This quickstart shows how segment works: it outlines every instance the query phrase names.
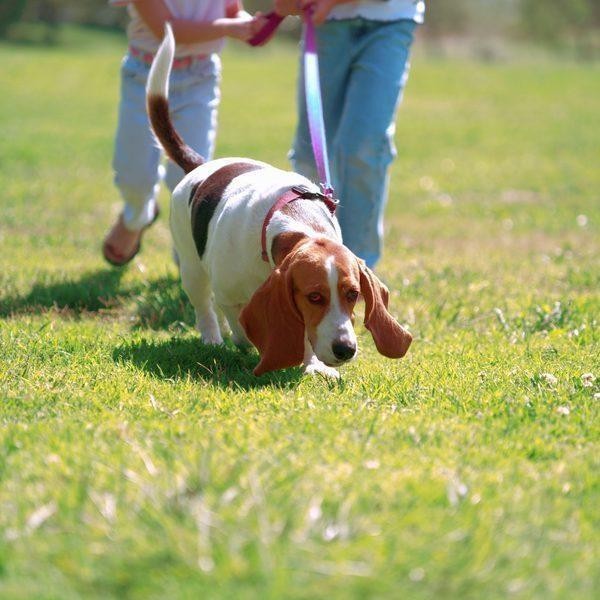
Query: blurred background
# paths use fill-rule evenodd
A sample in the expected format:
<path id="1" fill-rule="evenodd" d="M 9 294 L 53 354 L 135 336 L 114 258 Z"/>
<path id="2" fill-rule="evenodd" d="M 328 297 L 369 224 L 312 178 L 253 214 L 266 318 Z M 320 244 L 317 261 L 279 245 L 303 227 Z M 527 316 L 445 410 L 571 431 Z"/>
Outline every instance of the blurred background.
<path id="1" fill-rule="evenodd" d="M 546 50 L 568 55 L 579 60 L 597 60 L 600 56 L 600 0 L 427 0 L 426 24 L 421 31 L 418 44 L 422 51 L 443 54 L 465 54 L 485 60 L 508 60 L 524 53 Z M 108 5 L 107 0 L 1 0 L 0 5 L 0 37 L 14 42 L 37 44 L 60 44 L 63 25 L 71 23 L 99 28 L 123 30 L 127 19 L 126 11 Z M 299 35 L 299 20 L 291 18 L 287 19 L 281 35 L 294 39 Z M 245 0 L 245 6 L 249 11 L 268 10 L 273 3 L 268 0 Z"/>

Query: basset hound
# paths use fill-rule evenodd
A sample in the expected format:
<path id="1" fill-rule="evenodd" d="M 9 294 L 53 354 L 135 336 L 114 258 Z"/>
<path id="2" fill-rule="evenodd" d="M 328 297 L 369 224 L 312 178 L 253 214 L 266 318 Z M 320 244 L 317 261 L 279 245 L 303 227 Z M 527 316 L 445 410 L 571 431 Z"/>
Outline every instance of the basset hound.
<path id="1" fill-rule="evenodd" d="M 331 200 L 321 194 L 318 186 L 299 174 L 278 169 L 265 163 L 245 158 L 224 158 L 206 162 L 180 138 L 169 116 L 168 83 L 175 46 L 172 30 L 167 25 L 165 38 L 154 59 L 147 85 L 147 108 L 153 130 L 167 155 L 187 173 L 172 194 L 170 224 L 184 289 L 195 309 L 196 326 L 206 344 L 219 344 L 223 342 L 215 305 L 221 309 L 231 329 L 233 341 L 239 345 L 253 343 L 260 353 L 260 362 L 254 370 L 256 374 L 303 364 L 305 372 L 340 377 L 336 367 L 352 359 L 357 354 L 357 339 L 353 327 L 353 312 L 360 293 L 365 299 L 365 326 L 371 332 L 379 353 L 396 359 L 405 355 L 412 340 L 411 336 L 388 312 L 388 290 L 365 264 L 343 245 L 341 233 Z"/>

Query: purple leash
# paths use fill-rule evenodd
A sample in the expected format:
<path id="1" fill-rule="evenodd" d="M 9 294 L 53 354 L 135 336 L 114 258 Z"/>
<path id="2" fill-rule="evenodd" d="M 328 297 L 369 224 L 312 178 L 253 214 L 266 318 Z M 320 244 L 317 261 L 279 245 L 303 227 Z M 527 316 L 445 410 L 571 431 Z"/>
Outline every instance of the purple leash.
<path id="1" fill-rule="evenodd" d="M 266 22 L 262 29 L 255 34 L 248 42 L 251 46 L 262 46 L 268 42 L 274 34 L 281 23 L 284 19 L 284 17 L 272 11 L 265 15 Z"/>
<path id="2" fill-rule="evenodd" d="M 329 198 L 333 198 L 333 188 L 331 184 L 323 111 L 320 85 L 319 70 L 315 29 L 312 19 L 312 9 L 307 9 L 304 14 L 303 43 L 304 50 L 303 54 L 304 82 L 307 114 L 312 147 L 318 174 L 323 194 Z"/>
<path id="3" fill-rule="evenodd" d="M 312 147 L 322 192 L 328 199 L 333 199 L 333 189 L 330 176 L 321 94 L 315 29 L 312 19 L 312 7 L 304 10 L 303 21 L 303 61 L 305 94 L 307 114 Z M 260 46 L 269 41 L 284 18 L 274 12 L 266 14 L 266 23 L 263 27 L 248 43 L 253 46 Z"/>

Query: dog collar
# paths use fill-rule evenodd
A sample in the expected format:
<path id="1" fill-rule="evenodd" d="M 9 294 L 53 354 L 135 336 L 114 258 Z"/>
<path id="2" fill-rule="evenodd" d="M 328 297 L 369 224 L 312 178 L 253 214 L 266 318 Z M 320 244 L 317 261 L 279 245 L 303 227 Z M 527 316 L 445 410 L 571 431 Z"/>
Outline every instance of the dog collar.
<path id="1" fill-rule="evenodd" d="M 328 195 L 318 192 L 314 192 L 303 186 L 294 186 L 277 199 L 268 211 L 263 223 L 261 235 L 262 258 L 265 262 L 269 262 L 269 256 L 267 250 L 267 243 L 266 236 L 267 228 L 275 212 L 279 211 L 286 205 L 299 199 L 319 200 L 324 203 L 332 216 L 334 216 L 339 202 Z"/>

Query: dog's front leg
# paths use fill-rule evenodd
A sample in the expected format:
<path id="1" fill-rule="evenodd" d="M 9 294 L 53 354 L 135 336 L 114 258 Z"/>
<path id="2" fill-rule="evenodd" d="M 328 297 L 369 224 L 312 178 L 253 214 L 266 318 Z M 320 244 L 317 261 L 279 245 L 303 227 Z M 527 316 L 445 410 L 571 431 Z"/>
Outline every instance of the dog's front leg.
<path id="1" fill-rule="evenodd" d="M 214 345 L 219 345 L 223 343 L 223 340 L 220 329 L 217 316 L 213 308 L 209 307 L 208 309 L 204 308 L 199 309 L 195 309 L 196 321 L 196 328 L 201 335 L 202 340 L 205 344 Z"/>
<path id="2" fill-rule="evenodd" d="M 190 265 L 183 260 L 180 269 L 183 288 L 195 310 L 196 322 L 196 329 L 200 332 L 203 343 L 211 345 L 219 345 L 223 343 L 217 315 L 215 311 L 212 296 L 212 292 L 208 276 L 200 264 L 194 265 Z"/>
<path id="3" fill-rule="evenodd" d="M 305 374 L 314 375 L 319 374 L 323 376 L 336 379 L 340 378 L 339 372 L 335 369 L 326 365 L 318 359 L 314 352 L 311 344 L 306 333 L 305 334 L 304 347 L 303 370 Z"/>

